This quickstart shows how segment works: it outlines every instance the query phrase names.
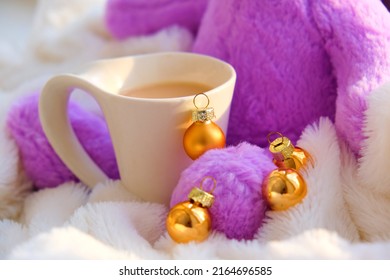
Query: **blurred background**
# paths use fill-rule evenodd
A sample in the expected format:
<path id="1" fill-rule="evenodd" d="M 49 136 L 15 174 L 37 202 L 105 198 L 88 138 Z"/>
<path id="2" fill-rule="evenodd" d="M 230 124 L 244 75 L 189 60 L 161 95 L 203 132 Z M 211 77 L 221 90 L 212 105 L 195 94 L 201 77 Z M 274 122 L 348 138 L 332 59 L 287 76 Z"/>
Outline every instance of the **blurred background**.
<path id="1" fill-rule="evenodd" d="M 0 0 L 0 31 L 1 41 L 6 41 L 18 45 L 23 44 L 27 37 L 33 19 L 34 11 L 36 5 L 39 0 Z M 388 9 L 390 12 L 390 0 L 382 0 L 383 3 Z"/>
<path id="2" fill-rule="evenodd" d="M 37 0 L 0 0 L 0 35 L 1 41 L 7 41 L 11 43 L 19 45 L 23 44 L 26 39 L 28 35 L 31 24 L 33 19 L 34 11 L 35 5 L 36 7 Z"/>

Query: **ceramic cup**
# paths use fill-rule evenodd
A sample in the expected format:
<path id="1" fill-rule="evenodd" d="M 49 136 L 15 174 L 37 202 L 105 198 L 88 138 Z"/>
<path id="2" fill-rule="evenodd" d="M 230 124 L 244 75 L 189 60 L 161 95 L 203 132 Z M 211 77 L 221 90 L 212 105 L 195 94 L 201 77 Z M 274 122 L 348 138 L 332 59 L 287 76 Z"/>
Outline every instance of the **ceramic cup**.
<path id="1" fill-rule="evenodd" d="M 63 74 L 52 77 L 45 85 L 40 98 L 39 108 L 40 118 L 44 131 L 54 150 L 68 167 L 82 182 L 91 187 L 109 179 L 99 167 L 92 161 L 79 142 L 69 122 L 67 115 L 67 105 L 72 89 L 78 88 L 93 96 L 102 110 L 110 133 L 118 165 L 121 182 L 125 188 L 146 201 L 162 203 L 168 205 L 172 191 L 176 185 L 181 172 L 192 162 L 185 153 L 183 146 L 183 136 L 186 129 L 191 123 L 191 113 L 194 108 L 193 99 L 197 91 L 190 95 L 170 97 L 136 97 L 126 96 L 121 93 L 132 89 L 169 82 L 202 83 L 210 88 L 206 93 L 210 101 L 210 106 L 215 109 L 216 119 L 214 120 L 226 133 L 236 76 L 234 69 L 227 63 L 208 56 L 182 52 L 148 54 L 97 61 L 85 66 L 74 74 Z"/>

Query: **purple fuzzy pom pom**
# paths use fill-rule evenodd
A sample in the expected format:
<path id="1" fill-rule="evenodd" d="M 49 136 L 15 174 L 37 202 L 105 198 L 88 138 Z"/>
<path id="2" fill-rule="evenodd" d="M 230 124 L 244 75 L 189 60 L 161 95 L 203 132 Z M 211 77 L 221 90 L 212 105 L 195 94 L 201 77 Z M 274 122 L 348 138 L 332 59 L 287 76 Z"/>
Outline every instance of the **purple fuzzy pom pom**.
<path id="1" fill-rule="evenodd" d="M 67 181 L 78 181 L 78 180 L 55 153 L 44 134 L 39 118 L 38 104 L 39 96 L 36 94 L 25 98 L 12 108 L 8 116 L 8 127 L 11 134 L 19 147 L 25 171 L 27 175 L 32 181 L 37 188 L 46 188 L 55 187 Z M 114 179 L 120 178 L 113 148 L 107 126 L 102 118 L 83 109 L 70 101 L 69 105 L 68 114 L 74 130 L 80 142 L 86 151 L 102 170 L 110 177 Z"/>
<path id="2" fill-rule="evenodd" d="M 213 229 L 225 233 L 228 238 L 237 239 L 252 239 L 254 235 L 262 224 L 267 207 L 261 193 L 261 185 L 263 180 L 268 173 L 275 168 L 270 157 L 262 148 L 246 143 L 222 149 L 211 150 L 204 154 L 182 173 L 179 181 L 172 195 L 171 202 L 171 207 L 180 202 L 188 200 L 188 195 L 192 188 L 199 185 L 204 177 L 210 176 L 216 179 L 217 185 L 213 193 L 215 197 L 215 201 L 209 210 L 211 216 Z M 211 191 L 212 185 L 211 180 L 205 180 L 203 188 L 207 191 Z"/>

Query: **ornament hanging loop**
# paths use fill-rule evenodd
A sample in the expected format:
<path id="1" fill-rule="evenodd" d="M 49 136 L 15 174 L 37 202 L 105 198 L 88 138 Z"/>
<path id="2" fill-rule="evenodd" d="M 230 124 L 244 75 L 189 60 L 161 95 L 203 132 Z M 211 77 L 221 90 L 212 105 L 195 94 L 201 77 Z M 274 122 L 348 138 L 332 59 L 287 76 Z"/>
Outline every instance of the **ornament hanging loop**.
<path id="1" fill-rule="evenodd" d="M 280 137 L 282 140 L 281 144 L 283 144 L 284 139 L 284 135 L 282 133 L 275 131 L 273 131 L 269 133 L 268 132 L 267 139 L 268 142 L 271 146 L 273 142 L 274 141 L 276 140 L 272 140 L 272 142 L 270 137 L 273 135 L 277 135 L 280 136 Z"/>
<path id="2" fill-rule="evenodd" d="M 207 176 L 203 178 L 201 182 L 199 187 L 200 189 L 205 191 L 203 187 L 204 182 L 208 179 L 211 179 L 213 182 L 213 187 L 210 191 L 206 191 L 210 194 L 212 194 L 214 191 L 216 187 L 217 183 L 216 179 L 214 177 L 210 176 Z"/>
<path id="3" fill-rule="evenodd" d="M 195 95 L 193 99 L 193 103 L 196 109 L 205 109 L 209 106 L 210 102 L 209 97 L 204 93 L 199 93 Z M 203 96 L 207 99 L 207 103 L 206 106 L 201 107 L 201 108 L 197 106 L 196 101 L 196 100 L 199 96 Z"/>
<path id="4" fill-rule="evenodd" d="M 279 132 L 271 132 L 267 135 L 267 139 L 270 145 L 269 144 L 269 149 L 273 156 L 276 161 L 281 162 L 290 159 L 294 151 L 294 147 L 289 139 Z M 276 135 L 281 136 L 271 141 L 271 136 L 273 135 Z"/>
<path id="5" fill-rule="evenodd" d="M 191 192 L 189 193 L 188 198 L 194 202 L 199 204 L 203 207 L 207 208 L 211 207 L 214 201 L 214 195 L 211 193 L 215 190 L 217 183 L 214 177 L 209 176 L 205 176 L 202 180 L 199 186 L 200 187 L 196 187 L 192 188 Z M 209 191 L 205 191 L 203 187 L 204 183 L 207 179 L 209 179 L 213 180 L 213 188 Z"/>
<path id="6" fill-rule="evenodd" d="M 304 150 L 302 148 L 296 147 L 292 144 L 290 139 L 286 137 L 280 132 L 271 132 L 267 135 L 267 139 L 269 143 L 269 150 L 273 156 L 273 160 L 274 164 L 281 168 L 290 168 L 298 170 L 302 167 L 307 165 L 307 162 L 311 162 L 310 155 Z M 275 139 L 271 140 L 271 135 L 276 135 L 280 136 Z"/>
<path id="7" fill-rule="evenodd" d="M 195 95 L 193 99 L 193 103 L 196 109 L 192 112 L 192 121 L 194 122 L 198 121 L 202 122 L 206 122 L 211 120 L 216 117 L 215 116 L 214 112 L 214 108 L 208 107 L 210 103 L 210 101 L 208 97 L 205 93 L 199 93 Z M 207 104 L 201 108 L 197 104 L 196 100 L 200 97 L 198 96 L 203 96 L 207 98 Z M 200 102 L 203 103 L 205 102 Z"/>

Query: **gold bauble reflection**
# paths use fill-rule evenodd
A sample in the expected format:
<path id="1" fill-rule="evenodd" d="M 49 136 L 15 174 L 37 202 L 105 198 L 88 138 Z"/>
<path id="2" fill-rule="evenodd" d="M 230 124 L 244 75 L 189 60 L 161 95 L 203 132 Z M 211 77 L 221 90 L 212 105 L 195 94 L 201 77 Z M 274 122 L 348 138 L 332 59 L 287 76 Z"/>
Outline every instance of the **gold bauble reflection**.
<path id="1" fill-rule="evenodd" d="M 216 148 L 221 148 L 225 147 L 225 136 L 221 128 L 212 121 L 207 121 L 203 122 L 199 121 L 196 121 L 187 129 L 184 135 L 183 141 L 184 149 L 189 157 L 194 160 L 199 157 L 208 150 Z"/>
<path id="2" fill-rule="evenodd" d="M 311 164 L 312 162 L 309 152 L 308 154 L 304 149 L 298 147 L 294 147 L 294 150 L 290 157 L 281 161 L 274 159 L 273 160 L 274 164 L 278 167 L 284 169 L 294 169 L 298 171 L 301 168 L 308 165 L 309 161 Z"/>
<path id="3" fill-rule="evenodd" d="M 264 181 L 262 187 L 263 197 L 267 200 L 268 204 L 272 210 L 285 210 L 301 202 L 306 195 L 307 191 L 306 183 L 302 177 L 299 173 L 292 169 L 276 169 L 270 173 Z"/>
<path id="4" fill-rule="evenodd" d="M 200 242 L 206 239 L 210 233 L 211 227 L 211 220 L 207 208 L 204 208 L 199 205 L 192 202 L 186 201 L 188 202 L 183 202 L 176 205 L 171 209 L 167 217 L 166 224 L 167 230 L 169 234 L 174 241 L 178 243 L 187 243 L 191 241 L 195 241 Z"/>

